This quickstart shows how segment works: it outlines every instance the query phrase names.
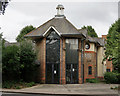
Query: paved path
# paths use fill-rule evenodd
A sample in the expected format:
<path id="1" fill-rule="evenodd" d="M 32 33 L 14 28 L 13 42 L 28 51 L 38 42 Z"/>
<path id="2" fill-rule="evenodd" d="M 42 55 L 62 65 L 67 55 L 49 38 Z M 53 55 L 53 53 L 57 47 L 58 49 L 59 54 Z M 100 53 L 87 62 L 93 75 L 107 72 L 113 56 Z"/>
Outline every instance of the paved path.
<path id="1" fill-rule="evenodd" d="M 109 88 L 119 86 L 116 84 L 97 84 L 87 83 L 89 84 L 85 83 L 87 84 L 68 84 L 64 85 L 56 84 L 42 84 L 28 88 L 20 89 L 14 89 L 16 90 L 10 89 L 2 89 L 3 92 L 12 92 L 23 93 L 38 94 L 49 94 L 64 95 L 83 95 L 81 94 L 88 95 L 107 95 L 105 96 L 110 95 L 116 95 L 118 94 L 118 90 L 112 90 Z"/>
<path id="2" fill-rule="evenodd" d="M 28 94 L 16 93 L 3 93 L 2 96 L 72 96 L 70 95 L 47 95 L 35 94 Z M 113 95 L 109 95 L 111 94 L 107 95 L 101 95 L 104 96 L 119 96 L 114 94 Z M 81 96 L 90 96 L 88 95 L 78 95 Z M 94 96 L 102 96 L 100 95 L 91 95 Z M 75 96 L 75 95 L 74 94 L 74 96 Z"/>

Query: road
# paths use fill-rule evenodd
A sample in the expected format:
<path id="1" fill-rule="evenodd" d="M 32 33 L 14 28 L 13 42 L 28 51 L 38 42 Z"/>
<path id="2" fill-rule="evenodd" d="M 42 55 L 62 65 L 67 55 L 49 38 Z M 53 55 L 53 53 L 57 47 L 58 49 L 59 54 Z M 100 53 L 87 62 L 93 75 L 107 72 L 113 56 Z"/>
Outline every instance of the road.
<path id="1" fill-rule="evenodd" d="M 32 94 L 25 94 L 13 93 L 3 93 L 2 96 L 53 96 L 53 95 L 44 95 Z M 54 96 L 58 96 L 59 95 L 55 95 Z"/>
<path id="2" fill-rule="evenodd" d="M 66 96 L 64 95 L 45 95 L 33 94 L 25 94 L 13 93 L 3 93 L 2 96 Z M 78 95 L 81 96 L 120 96 L 118 95 Z M 72 96 L 70 95 L 65 95 L 68 96 Z M 73 96 L 75 96 L 74 94 Z M 76 96 L 78 96 L 77 94 Z"/>

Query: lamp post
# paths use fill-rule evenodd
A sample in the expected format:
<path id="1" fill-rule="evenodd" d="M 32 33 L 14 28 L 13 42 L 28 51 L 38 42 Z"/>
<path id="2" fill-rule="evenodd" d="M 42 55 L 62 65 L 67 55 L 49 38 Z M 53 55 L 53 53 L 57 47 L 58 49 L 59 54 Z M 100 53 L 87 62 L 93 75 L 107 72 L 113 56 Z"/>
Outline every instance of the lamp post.
<path id="1" fill-rule="evenodd" d="M 7 6 L 10 0 L 0 0 L 0 15 L 3 14 L 4 16 L 5 10 L 5 9 Z"/>

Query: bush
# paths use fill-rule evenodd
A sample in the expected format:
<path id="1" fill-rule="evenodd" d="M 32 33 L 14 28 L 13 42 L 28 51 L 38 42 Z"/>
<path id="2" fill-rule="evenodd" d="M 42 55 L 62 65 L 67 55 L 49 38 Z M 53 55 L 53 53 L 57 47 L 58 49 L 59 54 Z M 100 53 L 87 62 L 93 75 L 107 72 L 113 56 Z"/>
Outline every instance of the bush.
<path id="1" fill-rule="evenodd" d="M 3 47 L 2 54 L 2 68 L 3 80 L 9 80 L 7 79 L 11 80 L 15 79 L 13 80 L 19 80 L 19 78 L 20 74 L 19 76 L 20 70 L 20 64 L 19 51 L 19 47 L 15 45 L 10 45 L 12 46 L 8 46 L 4 48 Z"/>
<path id="2" fill-rule="evenodd" d="M 118 79 L 118 84 L 120 84 L 120 73 L 117 75 Z"/>
<path id="3" fill-rule="evenodd" d="M 35 83 L 33 82 L 29 82 L 31 83 L 27 83 L 27 87 L 31 87 L 35 85 Z"/>
<path id="4" fill-rule="evenodd" d="M 111 72 L 107 72 L 104 74 L 104 78 L 106 83 L 110 83 L 117 84 L 118 82 L 118 75 L 120 74 Z"/>
<path id="5" fill-rule="evenodd" d="M 93 83 L 98 83 L 101 82 L 97 79 L 86 79 L 86 82 Z"/>
<path id="6" fill-rule="evenodd" d="M 24 41 L 20 43 L 20 57 L 21 71 L 21 79 L 23 79 L 23 81 L 28 82 L 34 81 L 35 76 L 36 74 L 35 75 L 36 69 L 37 67 L 35 63 L 36 57 L 36 51 L 34 50 L 34 46 L 32 42 L 30 41 Z M 32 75 L 27 75 L 30 74 Z"/>
<path id="7" fill-rule="evenodd" d="M 37 85 L 33 82 L 28 82 L 30 83 L 25 82 L 21 82 L 11 81 L 4 81 L 2 85 L 2 88 L 11 89 L 19 89 L 29 87 L 33 87 L 31 86 Z"/>
<path id="8" fill-rule="evenodd" d="M 13 83 L 8 81 L 4 82 L 3 81 L 2 88 L 5 88 L 10 89 L 12 87 Z"/>
<path id="9" fill-rule="evenodd" d="M 36 73 L 35 75 L 36 69 L 37 67 L 35 63 L 36 57 L 36 53 L 33 43 L 30 41 L 24 41 L 20 43 L 19 46 L 15 45 L 7 46 L 3 48 L 2 53 L 2 60 L 3 62 L 2 67 L 2 71 L 3 81 L 19 81 L 21 79 L 26 82 L 34 81 L 35 79 Z M 30 74 L 32 75 L 29 75 Z"/>

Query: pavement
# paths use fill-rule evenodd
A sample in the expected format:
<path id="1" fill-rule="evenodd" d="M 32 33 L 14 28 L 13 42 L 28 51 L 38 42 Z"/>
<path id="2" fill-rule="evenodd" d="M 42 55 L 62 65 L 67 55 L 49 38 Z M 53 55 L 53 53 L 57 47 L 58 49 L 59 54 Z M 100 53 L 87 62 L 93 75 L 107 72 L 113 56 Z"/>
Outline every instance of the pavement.
<path id="1" fill-rule="evenodd" d="M 118 87 L 118 84 L 103 84 L 99 83 L 101 84 L 97 83 L 99 84 L 90 83 L 86 83 L 84 84 L 67 84 L 63 85 L 57 84 L 40 84 L 32 87 L 20 89 L 1 89 L 0 91 L 4 92 L 7 93 L 5 92 L 12 93 L 16 93 L 31 94 L 40 94 L 47 95 L 47 94 L 51 95 L 55 94 L 56 95 L 92 95 L 90 96 L 97 95 L 101 95 L 99 96 L 106 95 L 117 95 L 120 96 L 120 95 L 118 95 L 118 90 L 109 89 L 112 87 L 115 88 L 113 87 Z"/>

